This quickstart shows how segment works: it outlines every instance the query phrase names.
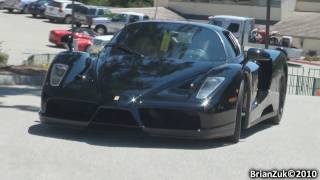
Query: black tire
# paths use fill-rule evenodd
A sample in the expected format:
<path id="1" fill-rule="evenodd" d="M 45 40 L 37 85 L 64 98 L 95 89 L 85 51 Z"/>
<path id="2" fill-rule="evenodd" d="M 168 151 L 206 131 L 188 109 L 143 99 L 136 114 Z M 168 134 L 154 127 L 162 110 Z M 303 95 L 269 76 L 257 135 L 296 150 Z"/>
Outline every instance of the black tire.
<path id="1" fill-rule="evenodd" d="M 54 21 L 55 23 L 55 20 L 51 18 L 49 18 L 49 21 L 53 23 Z"/>
<path id="2" fill-rule="evenodd" d="M 280 80 L 279 89 L 279 105 L 277 113 L 277 115 L 269 120 L 272 124 L 276 125 L 280 124 L 280 122 L 282 118 L 284 107 L 286 97 L 286 93 L 287 87 L 286 85 L 287 81 L 285 76 L 282 76 Z"/>
<path id="3" fill-rule="evenodd" d="M 26 5 L 21 11 L 22 14 L 28 14 L 29 12 L 28 7 Z"/>
<path id="4" fill-rule="evenodd" d="M 13 13 L 14 10 L 12 9 L 7 9 L 9 13 Z"/>
<path id="5" fill-rule="evenodd" d="M 74 24 L 77 25 L 75 26 L 79 28 L 83 25 L 82 24 L 78 22 Z"/>
<path id="6" fill-rule="evenodd" d="M 71 24 L 72 22 L 72 16 L 69 16 L 69 15 L 64 18 L 64 23 L 67 24 Z"/>
<path id="7" fill-rule="evenodd" d="M 99 25 L 95 27 L 95 32 L 96 32 L 100 35 L 106 35 L 107 34 L 107 30 L 106 27 L 102 26 L 103 25 Z"/>
<path id="8" fill-rule="evenodd" d="M 32 14 L 33 19 L 34 18 L 37 18 L 37 14 Z"/>
<path id="9" fill-rule="evenodd" d="M 236 106 L 237 110 L 236 115 L 235 130 L 233 135 L 227 138 L 229 142 L 235 143 L 239 142 L 240 136 L 241 138 L 242 122 L 242 116 L 243 110 L 244 112 L 243 106 L 245 95 L 245 91 L 244 86 L 245 88 L 245 83 L 242 79 L 240 86 L 238 96 L 237 104 Z"/>

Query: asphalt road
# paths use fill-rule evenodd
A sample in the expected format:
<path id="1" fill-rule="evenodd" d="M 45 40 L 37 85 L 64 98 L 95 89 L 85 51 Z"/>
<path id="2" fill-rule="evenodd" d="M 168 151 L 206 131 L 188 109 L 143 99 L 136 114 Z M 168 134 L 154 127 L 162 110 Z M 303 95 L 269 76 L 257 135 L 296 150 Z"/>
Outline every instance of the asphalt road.
<path id="1" fill-rule="evenodd" d="M 33 18 L 29 13 L 28 15 L 17 13 L 10 14 L 5 10 L 0 10 L 0 23 L 1 21 L 0 30 L 0 43 L 1 41 L 0 48 L 5 52 L 9 54 L 9 64 L 16 65 L 22 64 L 23 61 L 27 59 L 30 55 L 34 54 L 51 53 L 58 53 L 64 50 L 56 47 L 48 41 L 49 35 L 50 30 L 57 29 L 70 29 L 70 25 L 50 23 L 47 19 Z"/>
<path id="2" fill-rule="evenodd" d="M 221 140 L 198 141 L 167 139 L 150 137 L 137 130 L 117 129 L 112 128 L 80 130 L 57 128 L 39 124 L 37 112 L 39 108 L 40 98 L 40 90 L 36 88 L 16 86 L 0 87 L 0 179 L 48 180 L 66 179 L 70 180 L 93 179 L 172 179 L 217 179 L 221 180 L 248 179 L 248 170 L 252 168 L 259 169 L 315 168 L 320 169 L 320 136 L 319 129 L 320 125 L 319 116 L 320 98 L 291 96 L 287 98 L 283 120 L 280 126 L 271 126 L 267 124 L 260 124 L 244 132 L 241 141 L 237 144 L 226 144 Z"/>

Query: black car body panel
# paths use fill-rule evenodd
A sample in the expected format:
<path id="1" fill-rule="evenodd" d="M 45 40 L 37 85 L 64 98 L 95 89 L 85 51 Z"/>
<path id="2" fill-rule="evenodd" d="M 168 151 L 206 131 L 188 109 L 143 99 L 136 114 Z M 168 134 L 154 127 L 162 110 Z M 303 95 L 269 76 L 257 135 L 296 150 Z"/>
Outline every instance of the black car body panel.
<path id="1" fill-rule="evenodd" d="M 225 39 L 227 31 L 213 25 L 185 22 L 150 21 L 134 23 L 127 26 L 110 42 L 114 44 L 124 42 L 129 46 L 132 40 L 127 42 L 121 38 L 128 37 L 126 31 L 136 30 L 145 26 L 162 29 L 168 28 L 165 33 L 171 28 L 171 37 L 176 43 L 180 41 L 188 42 L 190 32 L 199 33 L 193 36 L 192 40 L 206 43 L 200 34 L 204 32 L 214 37 L 214 48 L 220 51 L 209 56 L 215 57 L 216 61 L 207 61 L 205 55 L 193 56 L 182 59 L 169 57 L 161 59 L 152 57 L 148 50 L 142 51 L 147 56 L 139 57 L 135 54 L 126 52 L 108 45 L 96 59 L 91 59 L 87 53 L 79 52 L 64 52 L 59 54 L 52 63 L 43 88 L 40 118 L 43 123 L 50 123 L 84 127 L 94 124 L 102 124 L 122 126 L 138 127 L 149 134 L 172 137 L 204 139 L 229 136 L 233 134 L 235 128 L 236 108 L 240 83 L 244 80 L 248 101 L 248 107 L 249 113 L 244 122 L 244 127 L 248 128 L 263 120 L 275 116 L 279 105 L 279 88 L 280 78 L 286 76 L 286 70 L 287 66 L 284 53 L 273 50 L 265 50 L 270 56 L 270 61 L 258 61 L 253 59 L 246 61 L 244 53 L 239 48 L 239 52 L 232 57 L 227 50 L 232 44 Z M 218 76 L 223 78 L 222 82 L 204 98 L 198 98 L 199 93 L 204 87 L 205 82 L 212 77 L 215 81 Z M 51 82 L 53 69 L 56 64 L 63 64 L 68 68 L 60 84 L 53 86 Z M 175 30 L 181 30 L 180 35 L 175 34 Z M 139 33 L 131 35 L 139 38 Z M 144 30 L 145 35 L 149 37 L 148 32 Z M 178 51 L 179 57 L 183 56 Z"/>
<path id="2" fill-rule="evenodd" d="M 34 16 L 39 16 L 44 17 L 44 13 L 46 9 L 46 6 L 52 1 L 50 0 L 37 0 L 39 1 L 32 2 L 28 7 L 28 9 L 29 13 L 33 15 Z"/>

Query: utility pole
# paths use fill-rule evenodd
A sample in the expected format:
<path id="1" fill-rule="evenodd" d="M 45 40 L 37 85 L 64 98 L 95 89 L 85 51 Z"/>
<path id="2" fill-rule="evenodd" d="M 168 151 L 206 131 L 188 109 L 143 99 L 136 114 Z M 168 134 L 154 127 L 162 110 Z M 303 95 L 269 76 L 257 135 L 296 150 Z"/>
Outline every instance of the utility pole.
<path id="1" fill-rule="evenodd" d="M 158 11 L 158 1 L 156 0 L 154 0 L 155 8 L 154 20 L 155 19 L 156 19 Z"/>
<path id="2" fill-rule="evenodd" d="M 74 36 L 75 32 L 74 25 L 74 7 L 75 5 L 74 0 L 72 0 L 72 17 L 71 28 L 72 30 L 70 43 L 69 48 L 70 46 L 70 51 L 73 51 L 74 49 Z"/>
<path id="3" fill-rule="evenodd" d="M 267 7 L 266 22 L 266 35 L 265 44 L 265 48 L 267 49 L 269 48 L 270 36 L 270 29 L 271 13 L 271 0 L 267 0 Z"/>

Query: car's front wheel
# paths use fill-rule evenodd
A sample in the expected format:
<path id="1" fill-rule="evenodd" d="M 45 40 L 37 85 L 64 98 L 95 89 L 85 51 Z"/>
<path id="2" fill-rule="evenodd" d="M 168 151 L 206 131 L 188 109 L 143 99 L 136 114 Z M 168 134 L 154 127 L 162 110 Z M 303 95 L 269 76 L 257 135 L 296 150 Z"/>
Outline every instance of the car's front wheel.
<path id="1" fill-rule="evenodd" d="M 7 9 L 9 13 L 13 13 L 13 9 Z"/>
<path id="2" fill-rule="evenodd" d="M 107 30 L 106 27 L 102 26 L 103 25 L 99 25 L 95 27 L 95 31 L 100 35 L 104 35 L 107 34 Z"/>
<path id="3" fill-rule="evenodd" d="M 245 93 L 245 88 L 244 90 L 245 84 L 243 80 L 242 81 L 239 88 L 238 97 L 236 108 L 237 110 L 236 115 L 235 128 L 234 132 L 232 136 L 228 137 L 228 141 L 235 143 L 239 142 L 240 136 L 241 138 L 242 123 L 243 115 L 245 111 L 244 102 L 246 102 L 245 99 L 246 98 Z"/>

